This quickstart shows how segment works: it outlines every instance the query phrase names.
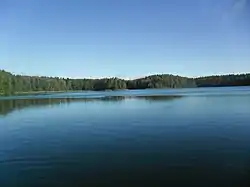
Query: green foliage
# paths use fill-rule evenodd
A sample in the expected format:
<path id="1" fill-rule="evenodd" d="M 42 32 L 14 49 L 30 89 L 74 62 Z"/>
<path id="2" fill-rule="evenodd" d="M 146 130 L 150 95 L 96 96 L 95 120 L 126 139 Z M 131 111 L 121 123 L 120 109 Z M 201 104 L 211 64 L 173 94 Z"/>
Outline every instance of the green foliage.
<path id="1" fill-rule="evenodd" d="M 243 86 L 250 85 L 250 74 L 234 75 L 214 76 L 206 77 L 202 77 L 195 79 L 188 78 L 184 77 L 165 74 L 161 75 L 156 75 L 148 76 L 143 78 L 132 80 L 125 80 L 117 78 L 91 79 L 69 79 L 54 77 L 46 77 L 28 76 L 14 75 L 8 72 L 2 70 L 0 73 L 0 95 L 9 95 L 17 93 L 30 92 L 44 92 L 51 91 L 92 90 L 97 90 L 95 91 L 104 90 L 131 89 L 163 88 L 188 88 L 192 87 L 221 86 Z"/>
<path id="2" fill-rule="evenodd" d="M 179 88 L 196 87 L 195 81 L 192 79 L 184 77 L 177 76 L 165 74 L 163 75 L 154 75 L 139 79 L 131 80 L 132 81 L 127 81 L 127 88 L 130 89 L 137 89 L 156 88 Z"/>
<path id="3" fill-rule="evenodd" d="M 0 71 L 0 93 L 4 95 L 9 95 L 13 93 L 13 84 L 12 75 L 9 73 L 4 71 Z"/>
<path id="4" fill-rule="evenodd" d="M 249 86 L 250 84 L 250 74 L 244 74 L 234 75 L 230 74 L 232 75 L 228 75 L 214 76 L 202 77 L 195 79 L 196 83 L 198 87 L 214 87 L 231 86 Z"/>

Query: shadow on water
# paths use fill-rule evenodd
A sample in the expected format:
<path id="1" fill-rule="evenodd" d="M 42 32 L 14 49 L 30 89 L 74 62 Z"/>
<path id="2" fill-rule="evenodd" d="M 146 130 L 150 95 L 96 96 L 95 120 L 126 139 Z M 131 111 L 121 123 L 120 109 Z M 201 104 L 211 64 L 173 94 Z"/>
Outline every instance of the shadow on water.
<path id="1" fill-rule="evenodd" d="M 6 99 L 0 100 L 0 115 L 6 115 L 16 110 L 19 110 L 24 109 L 30 107 L 39 107 L 50 106 L 74 103 L 79 102 L 121 102 L 125 100 L 132 99 L 138 99 L 152 102 L 161 101 L 161 102 L 166 101 L 170 101 L 174 99 L 181 98 L 181 96 L 104 96 L 106 97 L 88 98 L 44 98 L 24 99 Z"/>

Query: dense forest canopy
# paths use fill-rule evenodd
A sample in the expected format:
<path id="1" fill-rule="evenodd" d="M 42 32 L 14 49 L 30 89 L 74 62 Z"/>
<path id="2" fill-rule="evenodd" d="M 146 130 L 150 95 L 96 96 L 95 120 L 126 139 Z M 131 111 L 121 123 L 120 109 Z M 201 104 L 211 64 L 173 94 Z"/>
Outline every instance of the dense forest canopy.
<path id="1" fill-rule="evenodd" d="M 250 74 L 243 74 L 235 75 L 231 74 L 231 75 L 210 76 L 204 77 L 200 77 L 195 79 L 195 81 L 198 87 L 214 87 L 231 86 L 249 86 L 250 84 Z"/>
<path id="2" fill-rule="evenodd" d="M 156 75 L 148 76 L 143 78 L 131 80 L 127 80 L 116 78 L 90 79 L 75 79 L 52 77 L 25 76 L 11 74 L 1 69 L 0 74 L 0 95 L 9 95 L 17 93 L 30 92 L 56 91 L 91 90 L 97 90 L 95 91 L 104 90 L 131 89 L 163 88 L 188 88 L 197 87 L 220 86 L 243 86 L 250 85 L 250 74 L 232 75 L 213 76 L 196 78 L 196 79 L 172 75 L 168 74 Z"/>

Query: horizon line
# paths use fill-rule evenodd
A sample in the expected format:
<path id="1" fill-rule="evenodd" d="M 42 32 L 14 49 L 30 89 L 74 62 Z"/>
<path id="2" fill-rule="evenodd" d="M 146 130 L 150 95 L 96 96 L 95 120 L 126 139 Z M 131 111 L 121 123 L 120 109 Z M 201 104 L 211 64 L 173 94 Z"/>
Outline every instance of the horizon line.
<path id="1" fill-rule="evenodd" d="M 126 80 L 132 80 L 139 79 L 151 76 L 158 75 L 170 75 L 183 77 L 187 78 L 194 79 L 202 77 L 220 76 L 237 75 L 241 75 L 250 74 L 250 72 L 239 72 L 223 73 L 219 73 L 195 76 L 184 76 L 179 74 L 165 73 L 156 73 L 148 74 L 136 77 L 125 77 L 111 76 L 93 77 L 95 76 L 80 77 L 62 76 L 44 75 L 29 75 L 25 73 L 16 73 L 8 70 L 2 69 L 0 69 L 0 71 L 4 71 L 13 75 L 18 76 L 22 76 L 39 77 L 46 77 L 55 78 L 59 78 L 68 79 L 66 78 L 73 79 L 95 79 L 116 78 Z"/>

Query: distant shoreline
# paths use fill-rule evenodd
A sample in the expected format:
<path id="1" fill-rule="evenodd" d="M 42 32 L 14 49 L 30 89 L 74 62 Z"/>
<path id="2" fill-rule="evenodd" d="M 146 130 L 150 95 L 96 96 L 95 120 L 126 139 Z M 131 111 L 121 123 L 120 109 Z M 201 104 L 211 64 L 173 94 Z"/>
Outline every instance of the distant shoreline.
<path id="1" fill-rule="evenodd" d="M 52 77 L 24 76 L 18 75 L 14 75 L 10 73 L 0 69 L 0 95 L 16 95 L 39 94 L 45 94 L 65 92 L 90 91 L 101 91 L 124 90 L 131 90 L 154 89 L 159 89 L 186 88 L 209 87 L 218 87 L 241 86 L 250 86 L 250 74 L 244 74 L 213 76 L 193 78 L 179 76 L 177 75 L 166 74 L 162 74 L 147 76 L 142 78 L 131 80 L 120 79 L 115 77 L 114 78 L 92 79 L 75 79 Z"/>

